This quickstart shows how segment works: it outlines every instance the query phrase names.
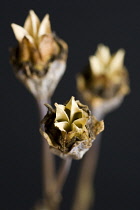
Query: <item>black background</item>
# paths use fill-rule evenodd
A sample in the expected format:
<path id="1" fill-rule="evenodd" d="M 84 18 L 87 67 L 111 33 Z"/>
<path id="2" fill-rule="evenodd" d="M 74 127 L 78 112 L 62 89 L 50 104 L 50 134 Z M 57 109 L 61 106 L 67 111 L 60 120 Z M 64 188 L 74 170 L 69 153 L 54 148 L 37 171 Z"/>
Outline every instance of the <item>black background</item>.
<path id="1" fill-rule="evenodd" d="M 20 1 L 16 0 L 10 1 L 6 0 L 2 2 L 0 10 L 0 115 L 0 153 L 1 159 L 0 182 L 0 210 L 29 210 L 41 196 L 41 146 L 40 135 L 38 131 L 39 123 L 38 111 L 33 97 L 15 77 L 9 62 L 9 48 L 16 45 L 16 41 L 10 26 L 12 22 L 22 25 L 30 9 L 33 9 L 41 19 L 47 13 L 49 13 L 53 30 L 69 44 L 69 54 L 66 72 L 59 84 L 53 97 L 52 102 L 62 103 L 69 99 L 72 95 L 76 96 L 76 88 L 75 75 L 87 64 L 88 56 L 94 53 L 98 44 L 103 43 L 111 48 L 112 53 L 116 51 L 120 48 L 124 48 L 126 51 L 125 64 L 129 71 L 131 83 L 131 91 L 130 95 L 126 97 L 120 108 L 108 115 L 105 119 L 105 129 L 102 140 L 100 157 L 95 181 L 96 191 L 96 195 L 95 210 L 140 210 L 140 139 L 139 137 L 140 95 L 140 8 L 139 1 L 135 1 L 119 0 L 115 1 L 95 0 L 78 0 L 74 1 L 56 0 L 45 1 L 33 0 L 28 0 Z M 66 183 L 63 194 L 65 200 L 62 206 L 64 210 L 68 209 L 72 202 L 72 198 L 77 169 L 81 161 L 74 161 L 71 172 Z"/>

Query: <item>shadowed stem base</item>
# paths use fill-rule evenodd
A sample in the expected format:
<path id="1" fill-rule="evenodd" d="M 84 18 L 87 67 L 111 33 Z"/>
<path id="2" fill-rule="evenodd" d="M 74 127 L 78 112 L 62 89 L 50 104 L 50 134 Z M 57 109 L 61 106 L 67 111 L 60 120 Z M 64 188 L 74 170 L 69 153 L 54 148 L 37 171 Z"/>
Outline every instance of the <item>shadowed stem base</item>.
<path id="1" fill-rule="evenodd" d="M 59 169 L 57 174 L 56 175 L 55 166 L 55 160 L 54 156 L 50 151 L 49 146 L 46 140 L 42 137 L 42 160 L 43 166 L 42 164 L 43 172 L 43 199 L 42 203 L 36 206 L 35 209 L 36 210 L 58 210 L 59 208 L 60 203 L 62 199 L 61 194 L 62 189 L 70 169 L 72 160 L 69 158 L 62 160 L 62 162 Z M 49 100 L 44 101 L 38 101 L 38 106 L 40 113 L 40 119 L 42 120 L 44 116 L 45 116 L 47 112 L 47 108 L 44 105 L 44 103 L 49 103 Z"/>
<path id="2" fill-rule="evenodd" d="M 93 143 L 92 147 L 89 150 L 85 155 L 82 161 L 82 163 L 79 176 L 75 194 L 74 203 L 72 207 L 72 210 L 78 210 L 76 209 L 85 210 L 89 210 L 91 206 L 93 206 L 95 198 L 95 194 L 93 186 L 93 184 L 95 177 L 97 164 L 99 156 L 101 140 L 101 134 L 99 134 L 96 138 L 96 139 Z M 95 112 L 93 114 L 98 118 L 96 119 L 101 119 L 103 116 L 100 111 L 97 115 Z"/>

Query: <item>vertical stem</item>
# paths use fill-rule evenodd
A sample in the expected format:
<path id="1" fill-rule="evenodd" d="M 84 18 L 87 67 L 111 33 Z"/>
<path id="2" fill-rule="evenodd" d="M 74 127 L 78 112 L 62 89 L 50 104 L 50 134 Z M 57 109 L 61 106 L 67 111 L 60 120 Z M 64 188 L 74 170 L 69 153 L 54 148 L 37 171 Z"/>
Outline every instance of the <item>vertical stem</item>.
<path id="1" fill-rule="evenodd" d="M 62 161 L 60 168 L 57 175 L 56 191 L 56 193 L 61 192 L 64 184 L 68 175 L 69 171 L 71 166 L 72 160 L 71 158 L 67 158 L 67 159 Z"/>
<path id="2" fill-rule="evenodd" d="M 93 143 L 92 147 L 90 149 L 86 154 L 83 159 L 80 172 L 80 176 L 78 180 L 75 197 L 74 204 L 72 208 L 72 210 L 78 210 L 76 209 L 84 210 L 88 210 L 90 207 L 94 202 L 95 196 L 93 186 L 92 188 L 95 177 L 96 169 L 98 160 L 100 147 L 101 139 L 101 134 L 99 134 L 96 139 Z M 102 115 L 100 111 L 98 114 L 94 113 L 94 115 L 98 118 L 96 119 L 101 119 L 101 117 Z"/>
<path id="3" fill-rule="evenodd" d="M 43 137 L 42 140 L 42 154 L 43 166 L 42 164 L 43 172 L 43 188 L 44 186 L 43 192 L 43 196 L 44 202 L 43 206 L 44 210 L 46 209 L 44 208 L 51 210 L 56 210 L 60 207 L 59 206 L 61 199 L 61 192 L 66 179 L 69 172 L 72 160 L 69 158 L 68 158 L 65 160 L 63 160 L 60 166 L 60 168 L 57 175 L 55 173 L 55 161 L 54 156 L 50 151 L 49 146 L 47 142 Z M 38 105 L 40 113 L 40 118 L 43 119 L 47 112 L 47 108 L 44 105 L 44 101 L 38 101 Z M 46 99 L 45 103 L 49 103 Z"/>
<path id="4" fill-rule="evenodd" d="M 48 196 L 49 198 L 53 193 L 55 182 L 55 162 L 53 154 L 50 151 L 49 146 L 47 142 L 43 137 L 42 139 L 42 158 L 43 178 L 43 194 L 44 200 L 48 200 Z M 47 112 L 47 108 L 44 106 L 44 102 L 46 103 L 50 102 L 47 100 L 45 101 L 38 101 L 38 105 L 40 113 L 40 119 L 41 119 L 45 116 Z"/>

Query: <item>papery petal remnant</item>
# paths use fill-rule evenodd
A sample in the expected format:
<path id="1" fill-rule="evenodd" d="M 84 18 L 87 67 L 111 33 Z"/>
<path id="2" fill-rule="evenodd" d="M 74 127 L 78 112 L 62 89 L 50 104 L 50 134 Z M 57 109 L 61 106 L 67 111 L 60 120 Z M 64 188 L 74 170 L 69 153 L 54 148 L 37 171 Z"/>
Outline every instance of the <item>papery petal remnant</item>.
<path id="1" fill-rule="evenodd" d="M 77 84 L 78 90 L 82 97 L 90 107 L 94 108 L 98 107 L 103 106 L 104 108 L 108 106 L 110 110 L 110 108 L 109 103 L 117 106 L 122 100 L 125 95 L 129 93 L 130 88 L 129 87 L 129 83 L 128 74 L 127 70 L 124 65 L 124 59 L 125 51 L 122 49 L 118 50 L 115 54 L 111 54 L 109 49 L 108 47 L 103 45 L 104 44 L 99 44 L 97 50 L 95 54 L 89 57 L 89 64 L 88 66 L 83 73 L 78 74 L 77 79 Z"/>
<path id="2" fill-rule="evenodd" d="M 40 93 L 35 92 L 38 89 L 45 89 L 44 84 L 51 89 L 54 90 L 54 87 L 51 88 L 51 86 L 57 84 L 64 72 L 66 67 L 66 63 L 68 51 L 68 47 L 66 43 L 55 35 L 52 31 L 48 13 L 41 22 L 33 10 L 30 10 L 29 14 L 24 23 L 24 28 L 14 23 L 11 24 L 13 31 L 18 42 L 18 47 L 11 49 L 11 57 L 10 61 L 14 68 L 16 75 L 35 96 L 35 97 L 39 97 Z M 50 83 L 45 83 L 47 76 L 47 81 L 50 81 Z M 57 81 L 53 82 L 52 79 L 55 80 L 55 76 Z"/>
<path id="3" fill-rule="evenodd" d="M 71 97 L 70 101 L 64 105 L 62 105 L 55 103 L 56 109 L 53 109 L 50 105 L 46 105 L 48 109 L 48 111 L 46 115 L 42 121 L 42 124 L 44 124 L 44 130 L 40 129 L 41 133 L 47 141 L 49 145 L 51 150 L 54 154 L 58 155 L 63 158 L 70 157 L 71 157 L 75 159 L 81 159 L 85 153 L 87 151 L 88 151 L 97 135 L 104 129 L 104 125 L 103 121 L 97 121 L 95 117 L 90 115 L 92 114 L 91 113 L 87 106 L 82 104 L 78 101 L 76 101 L 74 97 Z"/>
<path id="4" fill-rule="evenodd" d="M 25 62 L 29 62 L 32 64 L 32 68 L 34 68 L 39 71 L 42 71 L 48 62 L 50 62 L 50 59 L 54 58 L 54 56 L 58 56 L 61 50 L 61 46 L 62 48 L 64 43 L 66 48 L 66 44 L 61 40 L 59 44 L 59 39 L 52 33 L 51 28 L 49 17 L 48 13 L 40 23 L 40 21 L 36 14 L 31 9 L 28 16 L 25 21 L 24 26 L 25 27 L 22 27 L 14 23 L 12 24 L 11 25 L 16 38 L 19 43 L 20 49 L 20 51 L 24 51 L 28 44 L 28 49 L 30 56 L 27 60 L 23 57 L 24 53 L 19 53 L 18 58 L 18 62 L 21 63 L 27 61 Z M 26 38 L 27 39 L 29 43 L 27 44 L 22 41 Z"/>

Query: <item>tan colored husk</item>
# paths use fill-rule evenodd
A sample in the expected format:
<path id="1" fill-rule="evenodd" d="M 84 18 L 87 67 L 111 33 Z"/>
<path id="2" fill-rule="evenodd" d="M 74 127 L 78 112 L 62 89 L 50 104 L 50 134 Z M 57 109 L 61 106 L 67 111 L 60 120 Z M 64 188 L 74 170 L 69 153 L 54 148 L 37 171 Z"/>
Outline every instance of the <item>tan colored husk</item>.
<path id="1" fill-rule="evenodd" d="M 109 50 L 110 49 L 103 45 L 99 45 L 99 46 L 95 55 L 94 56 L 90 56 L 90 64 L 83 73 L 78 74 L 77 77 L 77 87 L 79 92 L 81 96 L 88 105 L 93 108 L 104 108 L 106 112 L 115 108 L 121 103 L 124 96 L 129 93 L 130 90 L 129 85 L 128 73 L 124 65 L 123 64 L 124 56 L 124 52 L 122 49 L 118 51 L 115 54 L 111 55 Z M 104 62 L 103 60 L 104 57 Z M 91 62 L 94 61 L 93 63 Z"/>
<path id="2" fill-rule="evenodd" d="M 47 13 L 41 22 L 38 17 L 33 10 L 30 10 L 23 27 L 20 26 L 14 23 L 11 24 L 15 37 L 19 43 L 19 47 L 18 60 L 19 63 L 29 62 L 32 64 L 32 68 L 37 70 L 38 71 L 43 71 L 46 66 L 52 57 L 57 56 L 60 52 L 60 48 L 59 44 L 55 38 L 53 32 L 52 34 L 50 19 L 49 21 L 49 16 Z"/>
<path id="3" fill-rule="evenodd" d="M 74 97 L 70 98 L 72 99 L 64 106 L 67 108 L 67 104 L 71 102 L 72 100 L 72 104 L 70 112 L 74 113 L 74 116 L 79 113 L 82 112 L 84 117 L 78 118 L 79 124 L 79 126 L 81 121 L 81 128 L 76 127 L 78 128 L 73 127 L 73 123 L 77 122 L 77 119 L 73 121 L 72 120 L 67 128 L 67 126 L 63 127 L 65 128 L 59 127 L 59 123 L 62 124 L 66 125 L 66 121 L 61 120 L 58 124 L 54 123 L 56 122 L 57 110 L 54 110 L 47 105 L 48 111 L 48 112 L 42 121 L 42 123 L 45 126 L 44 131 L 41 127 L 40 131 L 43 136 L 47 141 L 50 147 L 50 150 L 55 154 L 61 157 L 61 158 L 65 158 L 70 157 L 76 159 L 81 159 L 85 153 L 86 152 L 88 151 L 97 135 L 104 129 L 104 125 L 103 121 L 99 121 L 93 116 L 91 116 L 90 112 L 87 106 L 83 105 L 79 101 L 75 101 Z M 60 109 L 63 105 L 59 105 Z M 63 113 L 59 113 L 64 117 Z M 75 109 L 75 114 L 73 111 L 73 109 Z M 61 117 L 59 114 L 59 119 L 61 119 Z M 85 120 L 85 124 L 83 123 Z"/>
<path id="4" fill-rule="evenodd" d="M 11 49 L 11 56 L 10 61 L 14 68 L 15 73 L 18 79 L 22 81 L 22 82 L 38 100 L 46 101 L 45 99 L 52 96 L 54 91 L 66 68 L 66 63 L 68 51 L 68 47 L 66 43 L 55 35 L 52 31 L 48 13 L 41 22 L 38 17 L 33 10 L 30 10 L 23 27 L 16 24 L 15 23 L 11 24 L 13 31 L 18 42 L 18 47 Z"/>
<path id="5" fill-rule="evenodd" d="M 11 50 L 11 64 L 13 65 L 15 74 L 16 76 L 27 88 L 35 97 L 36 98 L 43 101 L 47 97 L 51 97 L 57 85 L 64 73 L 66 68 L 66 65 L 68 50 L 67 44 L 65 42 L 54 35 L 55 38 L 61 47 L 59 54 L 47 63 L 45 65 L 43 70 L 41 71 L 37 69 L 35 69 L 31 62 L 22 62 L 18 59 L 17 52 L 23 53 L 25 58 L 29 56 L 25 51 L 20 51 L 19 48 L 15 48 Z M 25 43 L 28 40 L 24 39 Z M 48 94 L 48 96 L 45 95 Z"/>

